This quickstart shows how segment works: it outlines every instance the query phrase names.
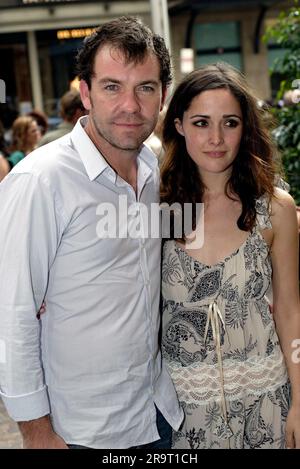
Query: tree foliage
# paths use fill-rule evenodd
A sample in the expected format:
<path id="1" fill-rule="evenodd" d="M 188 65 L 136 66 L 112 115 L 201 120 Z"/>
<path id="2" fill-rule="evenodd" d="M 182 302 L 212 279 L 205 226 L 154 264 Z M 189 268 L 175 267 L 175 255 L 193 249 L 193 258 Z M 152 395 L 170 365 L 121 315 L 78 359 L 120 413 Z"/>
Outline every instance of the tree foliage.
<path id="1" fill-rule="evenodd" d="M 275 63 L 271 73 L 280 73 L 282 78 L 277 96 L 278 101 L 283 105 L 273 110 L 278 123 L 278 126 L 273 133 L 279 147 L 282 153 L 283 164 L 289 184 L 291 185 L 291 193 L 294 197 L 298 205 L 300 205 L 300 103 L 300 9 L 298 1 L 295 1 L 295 5 L 285 12 L 280 13 L 276 24 L 268 28 L 265 36 L 265 40 L 272 40 L 287 51 L 282 58 L 278 58 Z M 295 92 L 290 94 L 290 103 L 285 99 L 286 93 L 298 89 L 299 93 L 297 98 Z"/>

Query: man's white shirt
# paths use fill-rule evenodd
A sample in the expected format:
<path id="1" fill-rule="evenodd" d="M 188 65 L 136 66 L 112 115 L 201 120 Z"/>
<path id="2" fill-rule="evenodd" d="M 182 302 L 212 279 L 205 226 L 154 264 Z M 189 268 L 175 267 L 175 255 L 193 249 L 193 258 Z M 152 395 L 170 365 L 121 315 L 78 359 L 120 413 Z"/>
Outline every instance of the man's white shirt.
<path id="1" fill-rule="evenodd" d="M 35 151 L 18 164 L 0 185 L 0 393 L 11 417 L 18 421 L 32 420 L 50 413 L 54 429 L 66 442 L 96 448 L 125 448 L 158 440 L 155 403 L 175 430 L 180 426 L 182 415 L 172 382 L 162 362 L 158 341 L 160 322 L 159 304 L 160 296 L 160 268 L 161 240 L 150 236 L 105 238 L 99 235 L 103 203 L 115 208 L 117 219 L 125 214 L 119 212 L 120 198 L 128 201 L 128 205 L 137 203 L 149 207 L 158 200 L 159 177 L 156 158 L 144 145 L 138 157 L 138 190 L 136 195 L 131 186 L 118 176 L 101 155 L 83 128 L 86 117 L 79 120 L 71 133 Z M 46 311 L 38 321 L 36 315 L 45 297 Z"/>

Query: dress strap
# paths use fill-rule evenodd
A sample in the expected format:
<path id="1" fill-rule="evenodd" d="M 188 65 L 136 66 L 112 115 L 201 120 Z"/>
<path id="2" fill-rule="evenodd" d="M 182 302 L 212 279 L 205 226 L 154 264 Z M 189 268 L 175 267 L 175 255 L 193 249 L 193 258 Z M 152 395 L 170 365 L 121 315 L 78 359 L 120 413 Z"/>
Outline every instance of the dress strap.
<path id="1" fill-rule="evenodd" d="M 261 230 L 268 229 L 272 229 L 271 217 L 272 211 L 272 202 L 269 197 L 265 194 L 256 200 L 256 206 L 255 204 L 256 212 L 256 227 Z M 275 179 L 275 187 L 279 188 L 288 192 L 289 192 L 290 187 L 288 183 L 278 176 Z"/>
<path id="2" fill-rule="evenodd" d="M 271 215 L 272 209 L 271 202 L 268 197 L 265 195 L 260 197 L 260 198 L 256 200 L 256 225 L 258 229 L 262 230 L 266 229 L 270 229 L 272 228 L 271 219 Z"/>

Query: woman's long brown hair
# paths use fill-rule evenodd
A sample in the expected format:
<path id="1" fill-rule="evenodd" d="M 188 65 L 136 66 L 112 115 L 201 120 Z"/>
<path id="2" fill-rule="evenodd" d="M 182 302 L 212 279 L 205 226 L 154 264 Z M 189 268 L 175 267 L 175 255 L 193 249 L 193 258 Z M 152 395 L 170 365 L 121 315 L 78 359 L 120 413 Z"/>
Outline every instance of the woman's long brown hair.
<path id="1" fill-rule="evenodd" d="M 28 133 L 31 126 L 35 121 L 33 117 L 25 115 L 26 116 L 21 116 L 16 119 L 13 124 L 12 129 L 12 144 L 10 148 L 10 152 L 21 151 L 25 153 L 25 154 L 33 150 L 32 146 L 28 144 Z"/>
<path id="2" fill-rule="evenodd" d="M 243 118 L 243 133 L 238 154 L 233 164 L 232 173 L 225 189 L 227 195 L 234 194 L 238 196 L 242 204 L 242 212 L 237 222 L 238 227 L 242 230 L 248 231 L 252 229 L 255 223 L 256 215 L 255 203 L 258 198 L 264 194 L 272 198 L 274 191 L 274 183 L 275 175 L 278 171 L 276 166 L 275 149 L 268 132 L 263 122 L 262 110 L 258 106 L 258 101 L 251 92 L 242 74 L 228 64 L 218 63 L 201 67 L 184 78 L 175 91 L 169 105 L 164 122 L 163 133 L 163 140 L 165 151 L 161 172 L 161 202 L 165 202 L 170 205 L 178 201 L 183 210 L 183 203 L 190 203 L 195 204 L 203 201 L 205 187 L 201 179 L 197 166 L 187 152 L 184 137 L 179 134 L 175 127 L 174 121 L 177 117 L 182 121 L 184 112 L 188 109 L 193 99 L 204 91 L 223 88 L 228 89 L 240 104 Z M 196 221 L 194 218 L 193 223 L 193 229 L 195 229 Z"/>

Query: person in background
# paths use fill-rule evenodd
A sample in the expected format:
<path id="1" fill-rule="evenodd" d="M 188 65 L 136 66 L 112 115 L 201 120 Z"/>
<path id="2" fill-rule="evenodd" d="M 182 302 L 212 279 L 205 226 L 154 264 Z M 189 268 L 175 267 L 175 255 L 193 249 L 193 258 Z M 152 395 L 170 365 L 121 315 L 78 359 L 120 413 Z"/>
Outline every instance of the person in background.
<path id="1" fill-rule="evenodd" d="M 124 219 L 130 226 L 143 225 L 138 207 L 146 206 L 150 214 L 153 202 L 159 204 L 159 171 L 156 157 L 143 143 L 154 129 L 171 80 L 170 59 L 164 40 L 135 18 L 122 17 L 104 24 L 85 40 L 78 54 L 78 69 L 82 102 L 89 114 L 79 119 L 71 133 L 38 149 L 20 163 L 0 185 L 0 240 L 1 252 L 0 275 L 0 341 L 5 360 L 0 360 L 0 394 L 10 416 L 19 423 L 25 448 L 170 448 L 172 428 L 178 429 L 183 417 L 171 379 L 162 362 L 159 344 L 160 318 L 160 274 L 161 240 L 144 231 L 139 237 L 124 232 Z M 115 221 L 116 235 L 108 236 L 102 231 L 103 213 L 109 206 L 117 217 Z M 37 314 L 45 298 L 47 311 L 37 320 Z M 121 195 L 128 205 L 127 214 L 120 203 Z"/>
<path id="2" fill-rule="evenodd" d="M 34 109 L 31 111 L 26 115 L 33 117 L 36 121 L 40 131 L 42 137 L 44 136 L 47 131 L 49 126 L 48 123 L 48 119 L 47 115 L 43 112 L 37 109 Z"/>
<path id="3" fill-rule="evenodd" d="M 12 142 L 10 148 L 10 152 L 7 160 L 12 168 L 23 159 L 27 155 L 36 148 L 41 136 L 36 120 L 30 116 L 19 116 L 14 122 L 12 128 Z"/>
<path id="4" fill-rule="evenodd" d="M 6 139 L 5 134 L 5 129 L 3 124 L 1 120 L 0 121 L 0 153 L 8 157 L 9 153 L 8 149 L 9 145 Z"/>
<path id="5" fill-rule="evenodd" d="M 41 146 L 51 142 L 63 136 L 71 131 L 79 118 L 86 114 L 86 111 L 82 103 L 79 91 L 72 89 L 63 95 L 60 101 L 60 113 L 62 121 L 57 128 L 46 133 L 39 142 L 39 146 Z"/>
<path id="6" fill-rule="evenodd" d="M 291 196 L 278 187 L 277 171 L 274 166 L 274 149 L 268 133 L 263 125 L 257 103 L 243 76 L 231 66 L 224 64 L 216 64 L 201 67 L 185 78 L 174 93 L 164 121 L 163 139 L 166 153 L 162 168 L 161 201 L 169 204 L 204 203 L 204 236 L 202 247 L 200 241 L 201 232 L 194 214 L 193 228 L 198 239 L 198 246 L 187 236 L 175 236 L 164 243 L 162 273 L 163 325 L 162 349 L 164 357 L 185 413 L 185 421 L 179 432 L 174 432 L 174 448 L 300 448 L 300 364 L 299 355 L 300 317 L 298 278 L 298 231 L 295 204 Z M 269 305 L 270 287 L 273 291 L 272 311 Z"/>
<path id="7" fill-rule="evenodd" d="M 0 183 L 9 172 L 11 168 L 10 169 L 10 165 L 3 153 L 2 154 L 0 150 Z"/>
<path id="8" fill-rule="evenodd" d="M 7 175 L 10 170 L 10 165 L 8 161 L 7 160 L 8 153 L 7 152 L 7 144 L 4 137 L 5 133 L 3 124 L 2 123 L 0 119 L 0 181 Z"/>
<path id="9" fill-rule="evenodd" d="M 154 130 L 152 133 L 145 142 L 145 143 L 156 155 L 158 159 L 159 165 L 161 165 L 163 160 L 164 152 L 162 145 L 162 131 L 164 119 L 166 112 L 166 105 L 159 114 L 158 120 Z"/>

